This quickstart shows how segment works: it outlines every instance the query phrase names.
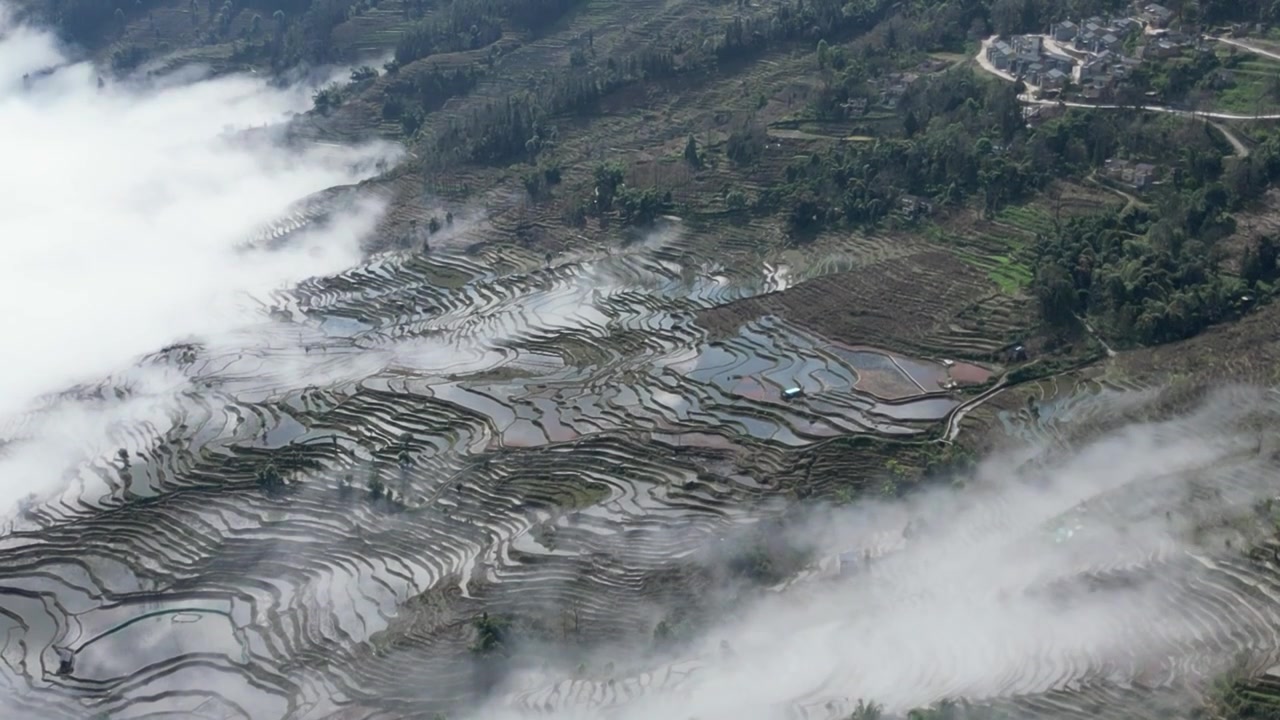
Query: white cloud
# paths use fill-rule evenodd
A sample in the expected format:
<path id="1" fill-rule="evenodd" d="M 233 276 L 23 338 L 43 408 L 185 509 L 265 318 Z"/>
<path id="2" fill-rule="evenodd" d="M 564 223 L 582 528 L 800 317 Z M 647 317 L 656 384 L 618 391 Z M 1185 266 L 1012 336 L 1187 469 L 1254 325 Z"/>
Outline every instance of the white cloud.
<path id="1" fill-rule="evenodd" d="M 0 513 L 16 497 L 66 481 L 69 499 L 94 500 L 107 489 L 101 477 L 85 470 L 65 479 L 57 471 L 83 458 L 109 458 L 115 446 L 112 423 L 164 425 L 166 402 L 186 378 L 163 372 L 120 372 L 138 356 L 193 333 L 233 346 L 244 339 L 232 332 L 260 312 L 244 298 L 314 275 L 337 271 L 357 261 L 360 233 L 370 230 L 377 211 L 366 207 L 278 252 L 239 252 L 243 240 L 306 194 L 359 179 L 347 166 L 385 151 L 385 147 L 290 149 L 231 141 L 228 131 L 276 122 L 309 106 L 308 88 L 277 89 L 247 75 L 148 87 L 99 84 L 92 65 L 69 63 L 47 32 L 12 26 L 0 10 L 0 250 L 0 421 L 41 394 L 111 373 L 136 380 L 130 399 L 68 405 L 21 428 L 36 439 L 0 460 Z M 1106 567 L 1187 552 L 1161 511 L 1179 508 L 1183 481 L 1161 482 L 1161 473 L 1177 474 L 1224 462 L 1240 452 L 1220 415 L 1208 414 L 1188 428 L 1141 427 L 1102 442 L 1049 470 L 1037 488 L 1022 483 L 1019 469 L 996 463 L 972 494 L 941 492 L 906 503 L 847 511 L 814 528 L 832 549 L 876 547 L 875 526 L 886 528 L 893 547 L 868 575 L 769 597 L 716 625 L 694 650 L 702 669 L 675 693 L 654 692 L 612 716 L 618 720 L 674 718 L 774 720 L 794 698 L 809 696 L 821 703 L 868 697 L 900 709 L 948 695 L 1043 691 L 1050 681 L 1023 672 L 1039 661 L 1053 668 L 1082 667 L 1100 657 L 1158 665 L 1189 642 L 1189 622 L 1172 615 L 1163 635 L 1149 618 L 1163 588 L 1150 586 L 1104 590 L 1065 609 L 1028 590 L 1076 578 L 1081 567 Z M 607 286 L 608 277 L 538 292 L 466 317 L 489 342 L 509 333 L 529 310 L 545 327 L 572 326 L 599 310 L 587 301 L 589 288 Z M 1091 538 L 1060 550 L 1033 542 L 1037 525 L 1083 501 L 1131 484 L 1144 490 L 1127 507 L 1144 509 L 1140 522 L 1098 516 Z M 388 362 L 449 369 L 460 349 L 428 339 L 352 358 L 340 372 L 374 372 Z M 284 355 L 261 372 L 321 379 L 334 369 Z M 933 512 L 941 519 L 909 542 L 901 541 L 901 519 Z M 486 719 L 528 717 L 504 706 L 480 711 Z M 738 659 L 723 662 L 716 643 L 730 638 Z M 62 69 L 28 84 L 22 76 L 52 66 Z M 1196 428 L 1215 429 L 1223 435 L 1190 441 Z M 563 674 L 536 678 L 547 687 L 564 682 Z"/>
<path id="2" fill-rule="evenodd" d="M 845 552 L 865 566 L 863 550 L 871 551 L 872 562 L 849 578 L 802 581 L 722 616 L 669 669 L 622 655 L 618 665 L 632 669 L 577 678 L 570 661 L 538 656 L 512 683 L 519 689 L 468 716 L 478 720 L 523 720 L 546 716 L 562 720 L 779 720 L 797 717 L 831 720 L 847 717 L 859 698 L 877 701 L 896 713 L 951 697 L 982 699 L 1037 693 L 1093 682 L 1197 681 L 1228 665 L 1241 649 L 1257 653 L 1263 665 L 1280 650 L 1255 607 L 1260 599 L 1227 592 L 1193 557 L 1222 557 L 1224 536 L 1194 540 L 1191 528 L 1205 518 L 1251 513 L 1250 502 L 1273 494 L 1272 469 L 1243 425 L 1274 417 L 1278 408 L 1251 400 L 1246 393 L 1221 393 L 1192 414 L 1171 422 L 1124 427 L 1072 453 L 1043 453 L 1040 466 L 1025 466 L 1021 455 L 990 458 L 963 492 L 946 487 L 893 502 L 875 502 L 822 514 L 796 532 L 828 555 Z M 1199 593 L 1214 593 L 1241 608 L 1228 622 L 1236 633 L 1218 632 L 1197 613 Z M 1195 485 L 1222 488 L 1226 496 L 1192 498 Z M 1051 531 L 1065 517 L 1067 527 L 1082 526 L 1069 541 Z M 720 640 L 728 640 L 732 656 L 721 653 Z"/>
<path id="3" fill-rule="evenodd" d="M 237 250 L 256 230 L 309 193 L 360 180 L 352 166 L 391 152 L 389 146 L 285 148 L 267 143 L 237 141 L 234 131 L 273 124 L 309 107 L 310 87 L 274 88 L 261 78 L 245 75 L 181 82 L 107 84 L 98 88 L 99 71 L 89 63 L 68 61 L 49 32 L 15 25 L 0 9 L 0 156 L 6 163 L 0 178 L 0 303 L 6 309 L 0 316 L 0 418 L 17 410 L 38 395 L 124 367 L 136 357 L 182 337 L 211 335 L 236 327 L 257 309 L 245 299 L 309 276 L 340 270 L 358 261 L 360 236 L 371 229 L 377 210 L 366 206 L 276 252 Z M 38 71 L 56 66 L 54 74 L 37 76 Z"/>

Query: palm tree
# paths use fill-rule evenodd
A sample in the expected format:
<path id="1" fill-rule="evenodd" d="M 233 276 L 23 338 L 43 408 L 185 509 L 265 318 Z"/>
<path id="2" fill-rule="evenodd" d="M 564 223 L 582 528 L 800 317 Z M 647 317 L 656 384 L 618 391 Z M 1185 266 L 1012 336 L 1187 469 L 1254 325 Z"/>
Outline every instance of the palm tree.
<path id="1" fill-rule="evenodd" d="M 861 699 L 859 699 L 856 707 L 847 720 L 880 720 L 883 716 L 883 706 L 877 704 L 873 702 L 869 703 Z"/>
<path id="2" fill-rule="evenodd" d="M 286 20 L 284 12 L 281 10 L 277 10 L 273 13 L 274 29 L 274 41 L 278 44 L 285 34 Z"/>
<path id="3" fill-rule="evenodd" d="M 475 653 L 479 655 L 487 655 L 502 649 L 506 639 L 507 623 L 501 619 L 491 619 L 485 611 L 481 617 L 473 620 L 473 626 L 477 632 L 477 638 L 471 649 Z"/>
<path id="4" fill-rule="evenodd" d="M 274 490 L 280 488 L 284 483 L 283 477 L 274 463 L 269 461 L 266 465 L 259 468 L 256 473 L 256 480 L 259 486 L 267 490 Z"/>

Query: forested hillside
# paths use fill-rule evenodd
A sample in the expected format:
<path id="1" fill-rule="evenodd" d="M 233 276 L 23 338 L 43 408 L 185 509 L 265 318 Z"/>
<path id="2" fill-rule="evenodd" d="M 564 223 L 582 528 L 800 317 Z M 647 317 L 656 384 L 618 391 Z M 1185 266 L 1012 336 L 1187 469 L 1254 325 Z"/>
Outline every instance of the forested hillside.
<path id="1" fill-rule="evenodd" d="M 1275 384 L 1280 332 L 1280 32 L 1280 2 L 1208 0 L 876 0 L 21 0 L 23 16 L 55 26 L 72 57 L 97 63 L 86 90 L 140 101 L 161 84 L 144 81 L 185 67 L 258 78 L 261 88 L 304 88 L 277 128 L 245 132 L 287 155 L 378 139 L 404 149 L 292 204 L 239 248 L 273 254 L 316 228 L 362 239 L 352 266 L 269 294 L 268 317 L 226 343 L 177 342 L 143 361 L 192 380 L 156 418 L 103 431 L 105 457 L 88 457 L 58 494 L 24 499 L 20 515 L 36 539 L 0 559 L 0 579 L 66 602 L 18 600 L 41 620 L 10 629 L 44 659 L 6 665 L 69 718 L 89 706 L 136 717 L 175 668 L 216 669 L 286 717 L 378 718 L 454 716 L 517 677 L 507 701 L 551 714 L 574 702 L 622 702 L 685 676 L 599 660 L 612 652 L 734 668 L 734 651 L 707 634 L 766 594 L 846 586 L 914 641 L 907 720 L 1273 718 L 1280 691 L 1265 667 L 1226 661 L 1272 642 L 1277 519 L 1270 499 L 1272 409 L 1253 396 L 1207 397 L 1212 382 Z M 1067 492 L 1032 522 L 999 495 L 986 507 L 983 450 L 1034 447 L 1000 472 L 1009 485 L 1046 490 L 1062 457 L 1121 427 L 1149 427 L 1201 403 L 1203 427 L 1162 426 L 1140 451 L 1172 466 L 1151 473 L 1138 461 L 1071 465 Z M 111 612 L 179 593 L 233 650 L 160 651 L 130 672 L 95 671 L 109 635 L 136 626 Z M 1004 624 L 1009 596 L 1040 625 L 1060 616 L 1040 612 L 1080 602 L 1146 641 L 1151 669 L 1129 671 L 1129 648 L 1036 633 Z M 795 507 L 842 513 L 872 497 L 894 522 L 818 548 Z M 1160 541 L 1141 547 L 1129 517 L 1078 556 L 1067 541 L 1081 517 L 1141 504 Z M 969 621 L 970 609 L 921 630 L 899 608 L 930 597 L 937 607 L 990 593 L 993 611 L 957 642 L 929 644 Z M 879 720 L 893 698 L 840 696 L 819 681 L 794 716 Z M 1061 573 L 974 575 L 1026 556 L 1061 558 Z M 919 516 L 964 526 L 921 553 Z M 94 402 L 133 396 L 113 378 L 82 393 Z M 850 615 L 849 639 L 876 636 L 879 615 Z M 886 659 L 865 656 L 843 668 L 856 684 Z M 45 630 L 99 631 L 76 650 Z M 936 517 L 910 503 L 935 491 L 948 493 Z M 966 557 L 971 537 L 980 551 L 1009 540 L 1010 556 Z M 40 554 L 56 552 L 75 583 L 44 569 Z M 111 550 L 99 566 L 79 560 L 81 545 Z M 367 233 L 336 221 L 366 207 Z M 951 585 L 948 552 L 973 564 Z M 520 664 L 529 648 L 566 662 Z M 1127 592 L 1153 576 L 1169 582 L 1148 593 Z M 1117 487 L 1077 487 L 1115 473 Z M 1160 483 L 1177 474 L 1195 476 L 1172 491 Z"/>
<path id="2" fill-rule="evenodd" d="M 1272 240 L 1253 235 L 1239 240 L 1234 215 L 1253 207 L 1280 172 L 1280 141 L 1268 126 L 1252 130 L 1251 152 L 1240 157 L 1209 124 L 1178 118 L 1076 108 L 1029 126 L 1016 84 L 999 82 L 951 58 L 970 55 L 987 35 L 1041 31 L 1056 21 L 1114 14 L 1129 7 L 1113 0 L 913 0 L 793 0 L 721 3 L 663 11 L 671 31 L 631 43 L 611 25 L 592 26 L 610 10 L 599 0 L 412 0 L 207 2 L 35 0 L 27 9 L 56 23 L 69 40 L 108 57 L 123 72 L 170 53 L 222 47 L 229 68 L 264 65 L 279 73 L 300 65 L 367 62 L 376 47 L 389 58 L 383 67 L 366 66 L 315 96 L 321 126 L 396 136 L 415 149 L 416 172 L 430 177 L 466 167 L 468 193 L 497 181 L 528 195 L 520 214 L 549 214 L 573 229 L 613 216 L 625 223 L 646 223 L 662 212 L 710 212 L 777 222 L 794 242 L 833 232 L 871 233 L 899 225 L 903 198 L 927 198 L 943 216 L 969 208 L 985 219 L 1034 201 L 1057 183 L 1092 181 L 1112 158 L 1136 158 L 1160 166 L 1166 179 L 1150 200 L 1107 217 L 1052 220 L 1009 258 L 1024 265 L 1048 327 L 1070 327 L 1078 317 L 1093 317 L 1100 332 L 1123 346 L 1181 339 L 1240 313 L 1250 301 L 1269 295 L 1276 273 Z M 685 107 L 697 107 L 699 92 L 737 81 L 744 96 L 671 123 L 664 144 L 678 144 L 686 165 L 639 181 L 623 158 L 582 158 L 580 145 L 611 112 L 642 112 L 645 98 L 680 93 Z M 1167 2 L 1178 26 L 1194 31 L 1230 22 L 1270 23 L 1276 8 L 1266 2 Z M 874 142 L 801 143 L 787 159 L 773 158 L 771 128 L 781 121 L 825 124 Z M 754 62 L 800 53 L 804 82 L 785 90 L 752 80 Z M 570 29 L 572 33 L 556 55 L 532 63 L 523 55 Z M 1210 82 L 1216 71 L 1201 69 L 1179 81 L 1186 92 Z M 947 58 L 941 70 L 919 74 L 932 55 Z M 1135 87 L 1164 82 L 1147 67 Z M 760 191 L 724 190 L 745 177 Z M 892 91 L 891 108 L 876 109 Z"/>

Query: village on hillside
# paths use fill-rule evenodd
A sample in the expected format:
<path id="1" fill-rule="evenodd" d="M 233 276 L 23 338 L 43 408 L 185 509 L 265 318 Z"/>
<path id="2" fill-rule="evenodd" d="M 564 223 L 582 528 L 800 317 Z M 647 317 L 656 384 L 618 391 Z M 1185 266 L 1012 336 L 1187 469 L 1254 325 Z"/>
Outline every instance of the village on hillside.
<path id="1" fill-rule="evenodd" d="M 1268 81 L 1257 78 L 1267 74 L 1240 61 L 1237 47 L 1270 56 L 1268 52 L 1246 44 L 1240 39 L 1267 33 L 1265 26 L 1244 24 L 1211 29 L 1181 24 L 1181 17 L 1162 4 L 1138 2 L 1125 15 L 1060 20 L 1040 34 L 996 36 L 985 41 L 977 59 L 988 71 L 1021 84 L 1030 101 L 1023 111 L 1029 125 L 1036 125 L 1059 115 L 1072 104 L 1156 107 L 1183 113 L 1205 112 L 1207 118 L 1225 108 L 1239 117 L 1263 117 L 1264 104 L 1280 102 L 1280 74 L 1270 73 Z M 1161 170 L 1157 164 L 1112 157 L 1098 173 L 1098 179 L 1144 192 L 1160 182 Z"/>
<path id="2" fill-rule="evenodd" d="M 1043 98 L 1054 98 L 1072 94 L 1088 100 L 1103 101 L 1113 100 L 1127 78 L 1145 61 L 1174 57 L 1189 51 L 1208 51 L 1199 35 L 1188 35 L 1170 27 L 1175 14 L 1163 5 L 1152 3 L 1135 8 L 1133 15 L 1108 18 L 1092 17 L 1078 21 L 1063 20 L 1040 35 L 1024 35 L 993 39 L 986 49 L 986 58 L 994 68 L 1024 82 L 1030 91 Z"/>

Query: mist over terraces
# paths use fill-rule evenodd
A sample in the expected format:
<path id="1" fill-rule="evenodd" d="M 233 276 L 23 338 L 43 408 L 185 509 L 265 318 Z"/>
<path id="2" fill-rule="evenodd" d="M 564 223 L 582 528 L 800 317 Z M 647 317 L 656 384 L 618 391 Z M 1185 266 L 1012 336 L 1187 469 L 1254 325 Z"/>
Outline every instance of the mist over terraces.
<path id="1" fill-rule="evenodd" d="M 1259 512 L 1274 465 L 1253 435 L 1234 434 L 1274 416 L 1274 408 L 1247 392 L 1211 402 L 1199 413 L 1063 459 L 1084 418 L 1124 423 L 1150 393 L 1094 383 L 992 417 L 1045 452 L 1040 460 L 979 471 L 972 496 L 895 500 L 918 480 L 884 458 L 920 450 L 973 395 L 955 394 L 958 383 L 990 382 L 986 368 L 840 344 L 772 315 L 713 342 L 696 320 L 704 312 L 780 289 L 778 268 L 734 272 L 702 254 L 675 221 L 638 243 L 606 253 L 551 259 L 515 248 L 482 248 L 389 256 L 273 294 L 269 319 L 209 342 L 174 346 L 78 395 L 108 410 L 125 406 L 101 445 L 69 457 L 63 488 L 25 500 L 1 541 L 0 584 L 8 639 L 3 667 L 10 712 L 20 717 L 123 717 L 151 713 L 227 718 L 455 716 L 489 702 L 492 712 L 573 717 L 606 709 L 645 718 L 677 697 L 715 713 L 747 710 L 727 689 L 784 659 L 819 658 L 796 682 L 764 683 L 760 717 L 844 718 L 867 696 L 902 709 L 955 696 L 992 701 L 1028 717 L 1097 717 L 1097 707 L 1126 713 L 1159 692 L 1184 693 L 1243 651 L 1258 669 L 1276 661 L 1273 540 L 1212 519 Z M 797 516 L 796 498 L 881 496 L 884 507 Z M 17 453 L 38 412 L 5 429 Z M 262 237 L 284 238 L 306 224 L 291 216 Z"/>
<path id="2" fill-rule="evenodd" d="M 308 700 L 330 708 L 364 699 L 448 708 L 477 689 L 466 677 L 471 618 L 484 610 L 530 616 L 549 633 L 571 611 L 574 636 L 651 638 L 655 597 L 685 597 L 710 580 L 682 562 L 736 527 L 783 511 L 776 485 L 816 473 L 803 448 L 847 432 L 918 435 L 958 404 L 939 390 L 948 368 L 879 352 L 838 347 L 782 322 L 761 322 L 714 349 L 691 319 L 695 311 L 777 287 L 766 277 L 731 277 L 683 247 L 676 227 L 631 250 L 557 263 L 520 251 L 448 252 L 384 259 L 274 295 L 273 318 L 216 344 L 176 346 L 146 359 L 138 372 L 182 379 L 158 389 L 114 378 L 79 393 L 105 404 L 150 401 L 144 417 L 111 428 L 112 451 L 73 463 L 65 490 L 26 501 L 5 538 L 6 586 L 26 588 L 13 601 L 42 607 L 40 623 L 15 610 L 12 628 L 34 649 L 12 678 L 15 700 L 41 716 L 86 706 L 113 713 L 137 703 L 177 713 L 224 703 L 260 718 L 296 714 Z M 205 694 L 196 678 L 213 670 L 225 680 Z M 784 403 L 780 391 L 797 384 L 814 395 Z M 416 606 L 439 603 L 426 626 Z M 29 416 L 4 434 L 20 439 Z"/>
<path id="3" fill-rule="evenodd" d="M 619 3 L 606 0 L 0 0 L 0 305 L 0 543 L 0 718 L 24 720 L 1068 720 L 1261 720 L 1280 717 L 1280 424 L 1276 179 L 1280 177 L 1278 5 L 1220 0 L 1126 7 L 1120 0 L 672 0 Z M 1060 52 L 1086 69 L 1071 79 L 1042 65 Z"/>

